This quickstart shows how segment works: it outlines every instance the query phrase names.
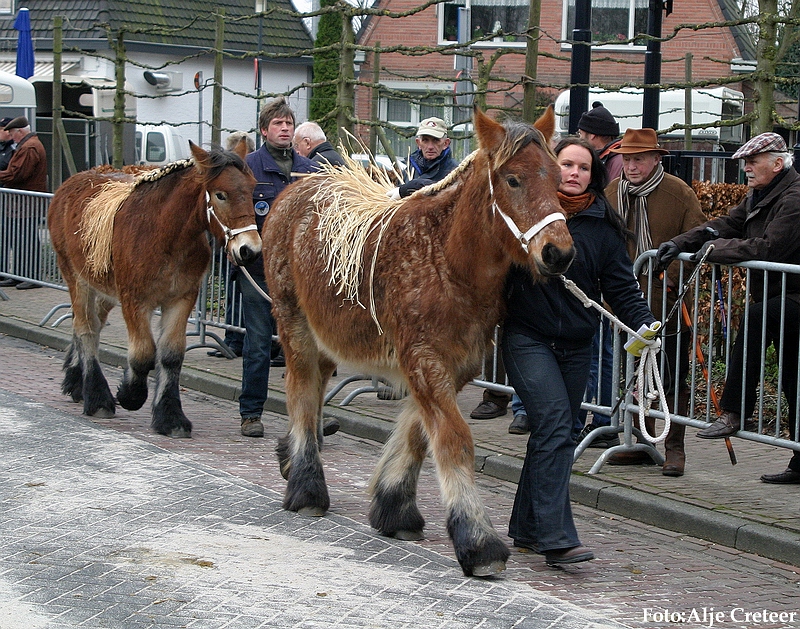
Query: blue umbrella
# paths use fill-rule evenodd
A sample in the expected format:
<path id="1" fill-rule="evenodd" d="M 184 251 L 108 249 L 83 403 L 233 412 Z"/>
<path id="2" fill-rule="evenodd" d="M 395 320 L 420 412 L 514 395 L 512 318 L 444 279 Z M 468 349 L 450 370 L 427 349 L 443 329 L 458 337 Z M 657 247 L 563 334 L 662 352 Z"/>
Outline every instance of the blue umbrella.
<path id="1" fill-rule="evenodd" d="M 14 28 L 19 31 L 17 51 L 16 68 L 16 75 L 26 79 L 30 78 L 34 73 L 34 51 L 31 33 L 31 28 L 29 12 L 28 8 L 20 8 L 14 24 Z"/>

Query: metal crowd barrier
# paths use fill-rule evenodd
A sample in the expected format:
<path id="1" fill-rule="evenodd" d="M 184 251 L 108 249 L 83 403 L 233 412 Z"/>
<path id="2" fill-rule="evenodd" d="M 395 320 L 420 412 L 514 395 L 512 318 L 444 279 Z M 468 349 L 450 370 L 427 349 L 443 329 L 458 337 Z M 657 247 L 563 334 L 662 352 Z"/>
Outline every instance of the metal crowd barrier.
<path id="1" fill-rule="evenodd" d="M 771 274 L 765 285 L 778 282 L 785 297 L 788 276 L 800 274 L 800 266 L 753 261 L 735 266 L 705 265 L 693 280 L 686 301 L 692 328 L 677 334 L 690 334 L 688 356 L 674 356 L 677 367 L 689 360 L 689 412 L 686 416 L 674 414 L 678 394 L 668 401 L 672 421 L 699 428 L 714 420 L 716 415 L 709 393 L 712 386 L 721 392 L 729 366 L 729 358 L 736 333 L 761 335 L 762 352 L 757 401 L 752 430 L 739 430 L 737 437 L 774 446 L 800 451 L 800 399 L 795 402 L 795 417 L 788 417 L 787 405 L 783 397 L 782 376 L 785 370 L 796 368 L 785 364 L 783 352 L 763 351 L 766 324 L 759 330 L 749 330 L 743 323 L 749 314 L 752 281 L 756 274 Z M 0 188 L 0 278 L 8 278 L 66 291 L 46 227 L 46 216 L 52 194 Z M 244 332 L 237 282 L 241 280 L 233 273 L 223 251 L 216 247 L 209 272 L 203 285 L 186 334 L 198 340 L 187 348 L 214 347 L 233 358 L 222 337 L 226 331 Z M 611 405 L 599 403 L 603 372 L 599 374 L 597 391 L 586 396 L 582 409 L 612 416 L 611 428 L 600 430 L 622 434 L 623 442 L 619 449 L 648 447 L 634 444 L 633 437 L 640 434 L 633 418 L 638 416 L 638 408 L 629 384 L 634 377 L 635 360 L 624 351 L 620 334 L 614 333 L 614 358 L 611 378 L 621 386 L 614 387 Z M 514 391 L 506 379 L 499 350 L 499 333 L 497 329 L 491 352 L 487 355 L 482 372 L 470 385 L 510 394 Z M 327 393 L 326 404 L 350 382 L 365 381 L 365 385 L 347 395 L 341 404 L 346 405 L 362 393 L 390 391 L 388 383 L 371 375 L 360 374 L 348 378 Z M 644 253 L 635 264 L 636 273 L 653 276 L 652 261 L 655 251 Z M 688 255 L 683 253 L 675 264 L 680 264 L 679 286 L 685 284 L 692 273 Z M 589 473 L 597 472 L 615 448 L 602 453 Z M 69 302 L 53 307 L 39 325 L 43 325 L 60 309 L 69 308 Z M 583 455 L 591 435 L 576 448 L 575 458 Z M 781 327 L 800 325 L 799 321 L 787 321 L 782 311 Z M 664 322 L 669 314 L 663 301 L 659 319 Z M 787 438 L 789 422 L 794 424 L 795 440 Z M 662 350 L 660 364 L 663 372 L 666 356 Z M 653 417 L 664 418 L 659 410 L 651 410 Z M 70 315 L 66 314 L 55 320 L 54 327 Z M 698 352 L 709 369 L 703 371 Z M 0 300 L 8 298 L 0 289 Z"/>

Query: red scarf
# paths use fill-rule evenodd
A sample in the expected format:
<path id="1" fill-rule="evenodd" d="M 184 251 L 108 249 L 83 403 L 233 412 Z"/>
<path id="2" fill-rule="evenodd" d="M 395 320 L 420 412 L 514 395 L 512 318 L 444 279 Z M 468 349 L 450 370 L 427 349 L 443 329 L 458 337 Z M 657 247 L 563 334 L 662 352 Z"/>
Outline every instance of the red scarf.
<path id="1" fill-rule="evenodd" d="M 593 192 L 586 192 L 580 195 L 575 195 L 575 196 L 563 194 L 562 192 L 558 191 L 557 193 L 561 206 L 568 218 L 590 207 L 597 197 Z"/>

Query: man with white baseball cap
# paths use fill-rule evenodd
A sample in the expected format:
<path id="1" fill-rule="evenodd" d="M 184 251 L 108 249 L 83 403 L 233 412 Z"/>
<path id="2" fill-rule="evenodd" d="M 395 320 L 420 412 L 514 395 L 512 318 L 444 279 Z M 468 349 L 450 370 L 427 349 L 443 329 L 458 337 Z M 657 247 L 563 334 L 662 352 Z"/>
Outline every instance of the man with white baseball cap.
<path id="1" fill-rule="evenodd" d="M 392 196 L 396 198 L 404 198 L 421 188 L 441 180 L 455 168 L 457 164 L 451 155 L 450 140 L 447 136 L 447 126 L 441 118 L 432 117 L 422 120 L 419 126 L 415 140 L 418 149 L 409 157 L 409 173 L 412 178 L 397 189 Z"/>
<path id="2" fill-rule="evenodd" d="M 713 248 L 706 259 L 709 263 L 736 264 L 751 260 L 800 264 L 800 239 L 797 226 L 800 222 L 800 175 L 792 168 L 793 156 L 782 137 L 776 133 L 768 132 L 755 136 L 732 155 L 744 161 L 744 170 L 750 191 L 742 202 L 729 210 L 728 216 L 716 218 L 661 245 L 656 258 L 657 266 L 666 266 L 681 252 L 694 252 L 692 259 L 700 260 L 713 243 Z M 769 345 L 774 343 L 777 355 L 783 355 L 782 387 L 788 402 L 791 439 L 795 439 L 795 429 L 800 309 L 800 275 L 786 274 L 786 300 L 782 296 L 782 281 L 779 273 L 768 273 L 767 297 L 764 301 L 764 274 L 755 271 L 751 276 L 750 293 L 752 299 L 746 324 L 742 322 L 733 347 L 723 394 L 720 403 L 723 413 L 715 422 L 698 432 L 697 436 L 706 439 L 724 438 L 739 431 L 754 412 L 762 359 Z M 781 473 L 761 476 L 762 482 L 776 484 L 800 484 L 800 452 L 795 452 L 787 469 Z M 766 318 L 766 343 L 761 346 L 761 331 Z M 779 347 L 782 331 L 783 347 Z"/>

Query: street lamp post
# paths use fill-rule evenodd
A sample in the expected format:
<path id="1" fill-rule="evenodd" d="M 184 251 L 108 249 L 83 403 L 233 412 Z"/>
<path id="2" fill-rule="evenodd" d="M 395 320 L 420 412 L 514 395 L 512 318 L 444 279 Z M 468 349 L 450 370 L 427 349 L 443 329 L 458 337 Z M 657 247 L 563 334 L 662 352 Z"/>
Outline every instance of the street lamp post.
<path id="1" fill-rule="evenodd" d="M 261 136 L 258 121 L 260 112 L 261 102 L 262 86 L 261 69 L 260 64 L 261 60 L 260 56 L 263 38 L 263 14 L 266 9 L 266 0 L 255 0 L 255 11 L 259 14 L 258 23 L 258 46 L 257 55 L 255 59 L 255 86 L 257 99 L 256 100 L 256 148 L 259 148 L 261 144 Z"/>

